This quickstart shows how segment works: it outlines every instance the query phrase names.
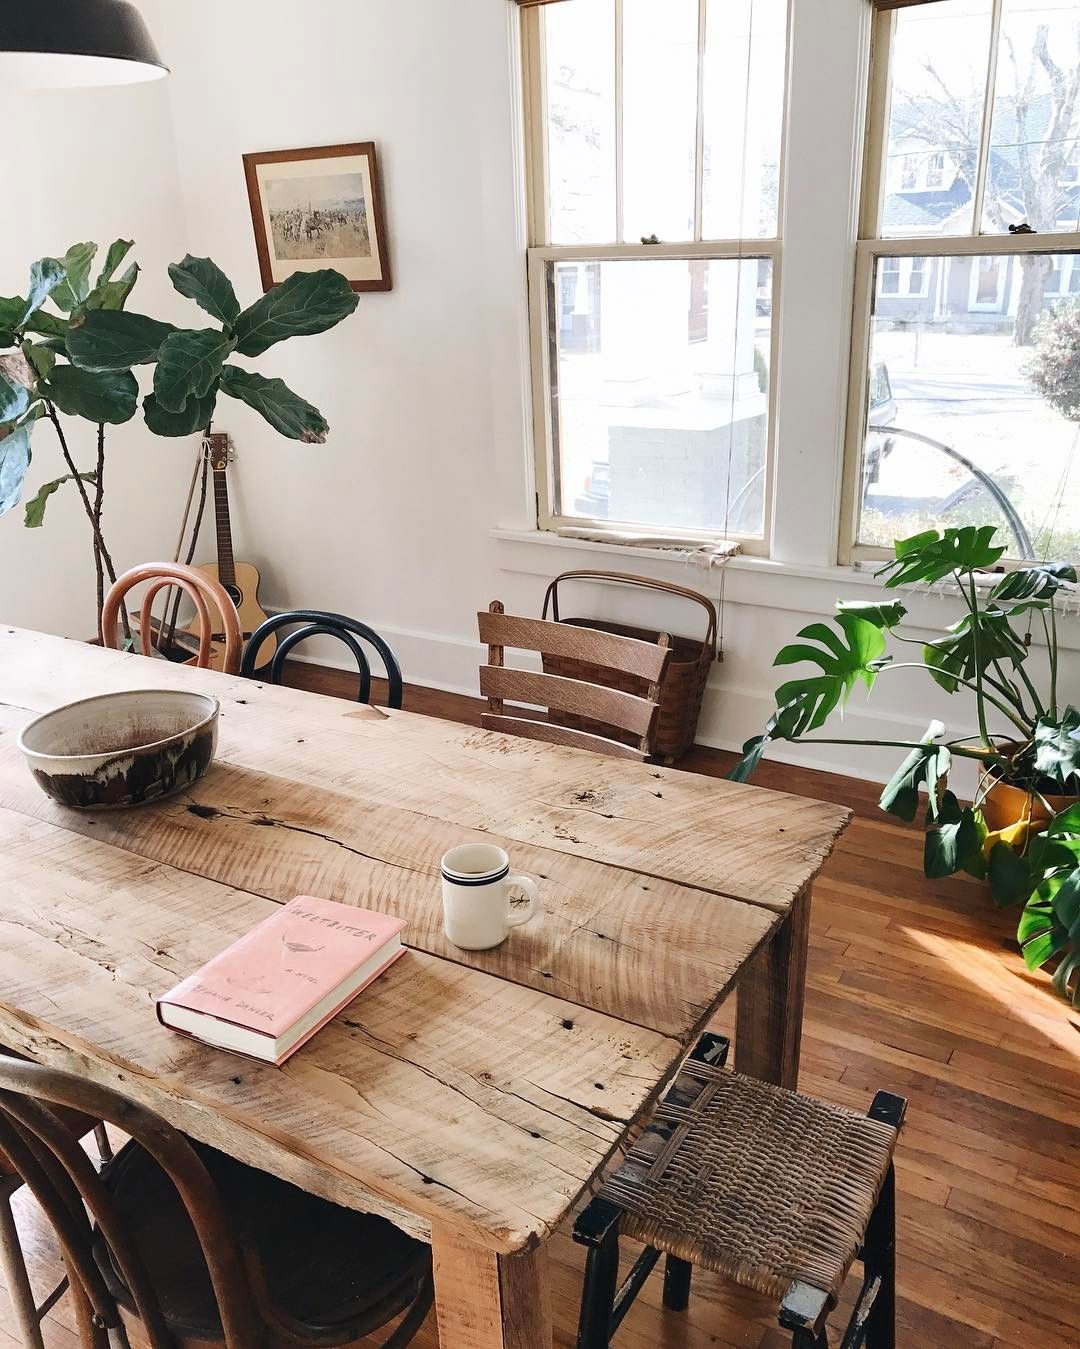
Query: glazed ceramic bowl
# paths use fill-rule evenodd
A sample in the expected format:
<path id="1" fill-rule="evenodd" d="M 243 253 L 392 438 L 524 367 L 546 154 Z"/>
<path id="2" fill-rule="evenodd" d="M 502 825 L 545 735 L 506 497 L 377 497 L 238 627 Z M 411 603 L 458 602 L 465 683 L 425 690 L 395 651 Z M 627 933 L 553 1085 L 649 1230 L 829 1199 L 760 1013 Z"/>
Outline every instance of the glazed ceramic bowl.
<path id="1" fill-rule="evenodd" d="M 154 801 L 192 784 L 202 777 L 213 759 L 217 742 L 219 703 L 209 696 L 178 690 L 140 690 L 100 696 L 76 702 L 47 713 L 25 726 L 17 742 L 37 783 L 51 799 L 74 809 L 122 808 Z"/>

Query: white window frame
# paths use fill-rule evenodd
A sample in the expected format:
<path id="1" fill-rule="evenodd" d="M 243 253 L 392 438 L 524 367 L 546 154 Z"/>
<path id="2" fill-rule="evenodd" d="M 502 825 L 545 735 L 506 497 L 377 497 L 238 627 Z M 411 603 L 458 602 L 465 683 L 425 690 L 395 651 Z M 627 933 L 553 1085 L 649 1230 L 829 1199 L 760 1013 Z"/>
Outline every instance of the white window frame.
<path id="1" fill-rule="evenodd" d="M 989 46 L 987 88 L 980 142 L 979 170 L 972 208 L 972 235 L 880 237 L 886 186 L 888 119 L 891 96 L 891 48 L 899 11 L 877 11 L 873 22 L 859 239 L 856 249 L 855 293 L 839 557 L 842 566 L 891 557 L 887 548 L 857 542 L 862 485 L 862 455 L 869 397 L 871 344 L 877 262 L 880 257 L 908 258 L 918 256 L 944 261 L 958 257 L 1077 253 L 1080 241 L 1076 231 L 1036 234 L 980 234 L 986 179 L 1003 0 L 994 0 L 992 37 Z"/>
<path id="2" fill-rule="evenodd" d="M 521 16 L 528 241 L 528 280 L 532 378 L 533 437 L 537 527 L 546 531 L 634 532 L 643 536 L 684 536 L 690 540 L 716 540 L 726 537 L 738 542 L 743 553 L 768 557 L 770 553 L 776 477 L 780 350 L 780 304 L 787 151 L 787 104 L 790 82 L 793 0 L 788 0 L 788 55 L 778 181 L 777 238 L 703 239 L 703 153 L 704 125 L 702 87 L 705 65 L 707 1 L 698 0 L 698 109 L 694 239 L 688 242 L 655 244 L 552 245 L 550 241 L 544 13 L 545 5 L 525 9 Z M 761 258 L 771 261 L 772 293 L 763 535 L 751 536 L 703 530 L 687 531 L 555 513 L 559 459 L 551 413 L 553 387 L 549 265 L 562 261 L 677 260 L 737 260 L 753 266 Z M 622 150 L 621 119 L 616 117 L 616 201 L 620 200 Z M 618 49 L 623 0 L 616 0 L 616 44 Z M 621 89 L 621 70 L 617 70 L 616 89 Z"/>

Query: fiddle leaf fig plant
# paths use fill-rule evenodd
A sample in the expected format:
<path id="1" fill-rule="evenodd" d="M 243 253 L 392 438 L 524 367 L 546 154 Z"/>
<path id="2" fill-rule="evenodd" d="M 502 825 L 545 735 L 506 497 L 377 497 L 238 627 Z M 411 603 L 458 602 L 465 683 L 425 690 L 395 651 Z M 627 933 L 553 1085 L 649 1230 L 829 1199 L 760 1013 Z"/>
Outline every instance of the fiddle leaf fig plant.
<path id="1" fill-rule="evenodd" d="M 220 326 L 181 328 L 125 307 L 140 274 L 136 263 L 121 269 L 135 244 L 120 238 L 110 245 L 96 278 L 92 271 L 99 249 L 93 242 L 72 244 L 61 259 L 46 257 L 32 264 L 25 296 L 0 297 L 0 516 L 18 505 L 30 464 L 35 423 L 46 418 L 54 428 L 67 471 L 41 487 L 25 509 L 25 525 L 42 527 L 49 499 L 68 484 L 74 484 L 92 530 L 99 620 L 106 583 L 116 580 L 116 570 L 102 534 L 107 427 L 132 421 L 141 406 L 144 425 L 155 437 L 178 438 L 209 430 L 221 395 L 239 400 L 260 414 L 281 435 L 306 443 L 324 443 L 330 428 L 320 412 L 281 381 L 233 364 L 233 356 L 258 357 L 284 339 L 325 333 L 354 311 L 359 300 L 346 279 L 331 269 L 296 274 L 244 310 L 230 280 L 211 259 L 188 256 L 168 269 L 174 287 Z M 83 471 L 75 464 L 64 418 L 88 422 L 96 428 L 97 463 Z M 153 365 L 152 390 L 142 396 L 136 369 Z"/>

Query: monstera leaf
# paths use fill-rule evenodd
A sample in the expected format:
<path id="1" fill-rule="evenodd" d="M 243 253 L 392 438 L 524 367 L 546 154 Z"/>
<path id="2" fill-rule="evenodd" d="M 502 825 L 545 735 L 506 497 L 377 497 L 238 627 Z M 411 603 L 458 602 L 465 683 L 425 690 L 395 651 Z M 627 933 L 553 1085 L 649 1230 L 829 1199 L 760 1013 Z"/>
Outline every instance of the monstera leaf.
<path id="1" fill-rule="evenodd" d="M 923 657 L 933 679 L 950 693 L 958 691 L 960 680 L 971 681 L 988 669 L 994 661 L 1011 663 L 1014 667 L 1027 659 L 1028 651 L 1022 640 L 1012 629 L 1005 614 L 997 610 L 985 610 L 975 620 L 970 613 L 948 628 L 947 635 L 924 645 Z"/>
<path id="2" fill-rule="evenodd" d="M 40 381 L 38 387 L 40 394 L 65 414 L 81 417 L 94 423 L 122 424 L 134 417 L 137 407 L 139 390 L 137 381 L 130 371 L 108 372 L 93 372 L 70 365 L 57 365 L 48 378 Z"/>
<path id="3" fill-rule="evenodd" d="M 1037 772 L 1046 776 L 1067 791 L 1075 789 L 1069 780 L 1080 772 L 1080 712 L 1075 707 L 1069 705 L 1058 719 L 1046 717 L 1039 720 L 1034 730 L 1035 758 L 1035 768 Z"/>
<path id="4" fill-rule="evenodd" d="M 231 327 L 240 316 L 241 310 L 231 281 L 211 259 L 194 257 L 189 254 L 179 263 L 170 265 L 169 274 L 175 288 L 180 294 L 192 299 L 207 313 L 226 327 Z"/>
<path id="5" fill-rule="evenodd" d="M 945 725 L 938 720 L 930 724 L 923 738 L 923 743 L 911 752 L 884 788 L 879 803 L 884 811 L 906 821 L 913 821 L 917 813 L 921 786 L 926 786 L 928 801 L 927 815 L 931 820 L 939 816 L 939 792 L 947 779 L 951 764 L 951 754 L 947 747 L 935 743 L 945 734 Z"/>
<path id="6" fill-rule="evenodd" d="M 68 474 L 43 485 L 35 496 L 26 504 L 24 523 L 27 528 L 38 528 L 43 525 L 48 501 L 64 484 L 74 480 L 75 475 Z M 85 472 L 77 475 L 81 480 L 93 484 L 97 482 L 97 472 Z"/>
<path id="7" fill-rule="evenodd" d="M 239 353 L 251 357 L 259 356 L 276 343 L 292 337 L 319 334 L 331 328 L 354 311 L 359 297 L 341 274 L 330 268 L 313 272 L 295 273 L 238 316 L 233 326 Z"/>
<path id="8" fill-rule="evenodd" d="M 1037 566 L 1020 569 L 1008 573 L 993 587 L 987 599 L 988 606 L 1014 616 L 1034 607 L 1045 607 L 1057 592 L 1065 581 L 1076 583 L 1077 577 L 1076 568 L 1069 564 L 1042 564 Z"/>
<path id="9" fill-rule="evenodd" d="M 983 875 L 982 846 L 985 829 L 975 811 L 969 807 L 961 807 L 953 792 L 945 791 L 937 815 L 937 824 L 926 832 L 924 847 L 924 872 L 928 878 L 943 878 L 968 869 L 977 875 Z"/>
<path id="10" fill-rule="evenodd" d="M 789 681 L 776 690 L 777 707 L 795 706 L 796 710 L 791 732 L 794 736 L 822 726 L 836 707 L 846 701 L 857 682 L 861 681 L 872 689 L 885 651 L 885 640 L 880 625 L 854 612 L 842 608 L 834 617 L 839 633 L 823 623 L 814 623 L 802 629 L 797 636 L 806 640 L 783 647 L 774 661 L 774 665 L 790 665 L 806 661 L 819 665 L 823 674 Z"/>
<path id="11" fill-rule="evenodd" d="M 98 249 L 97 243 L 88 242 L 73 245 L 67 252 L 62 260 L 64 278 L 51 294 L 55 305 L 65 313 L 69 313 L 85 300 L 90 292 L 90 270 Z"/>
<path id="12" fill-rule="evenodd" d="M 103 372 L 129 370 L 132 366 L 155 362 L 164 340 L 177 330 L 171 325 L 130 311 L 101 309 L 87 312 L 71 325 L 67 333 L 67 350 L 74 365 L 90 371 Z"/>
<path id="13" fill-rule="evenodd" d="M 0 492 L 0 516 L 4 515 L 17 504 L 21 496 L 23 482 L 31 460 L 30 438 L 31 430 L 28 425 L 7 430 L 7 435 L 3 435 L 4 428 L 0 427 Z"/>
<path id="14" fill-rule="evenodd" d="M 293 392 L 279 379 L 270 379 L 234 366 L 226 366 L 220 387 L 223 392 L 244 402 L 261 414 L 268 423 L 283 436 L 308 443 L 324 443 L 329 430 L 328 424 L 318 410 Z"/>
<path id="15" fill-rule="evenodd" d="M 171 333 L 160 346 L 154 380 L 154 394 L 158 405 L 164 412 L 181 413 L 190 397 L 202 400 L 216 384 L 226 358 L 235 347 L 235 338 L 216 329 L 182 330 Z"/>
<path id="16" fill-rule="evenodd" d="M 207 430 L 214 413 L 218 390 L 216 384 L 204 398 L 191 397 L 180 412 L 172 412 L 162 408 L 153 394 L 146 395 L 143 405 L 143 412 L 146 425 L 153 434 L 165 437 L 181 437 Z"/>
<path id="17" fill-rule="evenodd" d="M 884 584 L 888 588 L 919 582 L 931 584 L 957 571 L 961 573 L 991 567 L 1006 553 L 1006 547 L 993 545 L 995 526 L 968 527 L 948 529 L 941 533 L 933 529 L 894 544 L 896 557 L 878 571 L 877 575 L 886 577 Z"/>

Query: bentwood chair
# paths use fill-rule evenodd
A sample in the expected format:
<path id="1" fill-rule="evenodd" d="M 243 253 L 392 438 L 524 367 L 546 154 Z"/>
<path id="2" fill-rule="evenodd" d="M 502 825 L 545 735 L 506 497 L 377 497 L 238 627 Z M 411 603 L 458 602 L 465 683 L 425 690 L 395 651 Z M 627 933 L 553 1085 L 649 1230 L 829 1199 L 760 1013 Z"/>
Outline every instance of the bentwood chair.
<path id="1" fill-rule="evenodd" d="M 120 648 L 118 624 L 122 604 L 131 590 L 145 582 L 149 582 L 142 601 L 142 620 L 139 625 L 142 653 L 148 656 L 153 655 L 153 603 L 160 591 L 179 588 L 194 605 L 199 628 L 198 653 L 190 663 L 206 669 L 212 664 L 226 674 L 239 673 L 243 636 L 236 607 L 224 587 L 217 581 L 195 568 L 179 563 L 154 563 L 137 565 L 120 576 L 107 593 L 102 612 L 101 635 L 104 646 L 114 649 Z M 216 613 L 212 617 L 210 604 Z"/>
<path id="2" fill-rule="evenodd" d="M 394 709 L 401 709 L 403 700 L 403 679 L 399 662 L 389 645 L 369 626 L 346 616 L 325 611 L 295 610 L 274 615 L 261 624 L 251 636 L 244 652 L 240 673 L 246 677 L 254 677 L 259 667 L 259 656 L 266 639 L 284 627 L 304 624 L 280 640 L 269 667 L 268 678 L 274 685 L 283 683 L 285 661 L 290 653 L 298 644 L 316 636 L 331 636 L 340 640 L 350 651 L 358 666 L 359 678 L 358 702 L 366 704 L 370 703 L 372 675 L 368 658 L 358 638 L 368 643 L 375 649 L 385 669 L 388 687 L 386 705 Z"/>
<path id="3" fill-rule="evenodd" d="M 353 1345 L 397 1320 L 382 1349 L 401 1349 L 413 1340 L 434 1300 L 430 1250 L 380 1218 L 343 1209 L 186 1138 L 154 1113 L 106 1087 L 36 1064 L 0 1056 L 0 1145 L 37 1200 L 58 1237 L 70 1281 L 82 1343 L 90 1349 L 124 1344 L 124 1326 L 137 1325 L 151 1349 L 322 1349 Z M 98 1173 L 57 1116 L 63 1108 L 79 1109 L 118 1125 L 132 1140 Z"/>
<path id="4" fill-rule="evenodd" d="M 895 1192 L 892 1156 L 907 1104 L 901 1097 L 879 1092 L 866 1117 L 726 1070 L 728 1040 L 707 1033 L 687 1061 L 642 1136 L 577 1220 L 573 1238 L 588 1249 L 577 1349 L 605 1349 L 661 1255 L 665 1253 L 664 1308 L 677 1313 L 688 1307 L 692 1268 L 695 1264 L 779 1301 L 779 1325 L 792 1333 L 792 1349 L 828 1349 L 827 1318 L 856 1259 L 863 1261 L 864 1282 L 839 1349 L 895 1349 Z M 646 1245 L 621 1288 L 617 1288 L 620 1234 Z"/>
<path id="5" fill-rule="evenodd" d="M 19 1337 L 25 1349 L 45 1349 L 40 1323 L 67 1290 L 67 1278 L 62 1279 L 39 1304 L 33 1291 L 12 1208 L 12 1197 L 24 1186 L 23 1178 L 0 1147 L 0 1261 Z M 77 1111 L 60 1109 L 56 1116 L 76 1141 L 93 1133 L 99 1158 L 102 1164 L 112 1159 L 111 1146 L 103 1124 Z M 0 1049 L 0 1053 L 11 1055 L 11 1050 Z"/>
<path id="6" fill-rule="evenodd" d="M 480 719 L 486 728 L 556 744 L 587 749 L 620 758 L 643 760 L 651 753 L 651 738 L 657 716 L 660 682 L 671 653 L 669 636 L 661 633 L 655 642 L 543 620 L 506 615 L 502 602 L 494 601 L 487 612 L 478 613 L 480 641 L 488 645 L 488 663 L 480 668 L 480 689 L 490 706 Z M 505 667 L 505 651 L 507 647 L 551 657 L 570 657 L 611 672 L 648 681 L 645 696 L 573 678 Z M 547 719 L 539 720 L 506 710 L 506 700 L 547 709 Z"/>

